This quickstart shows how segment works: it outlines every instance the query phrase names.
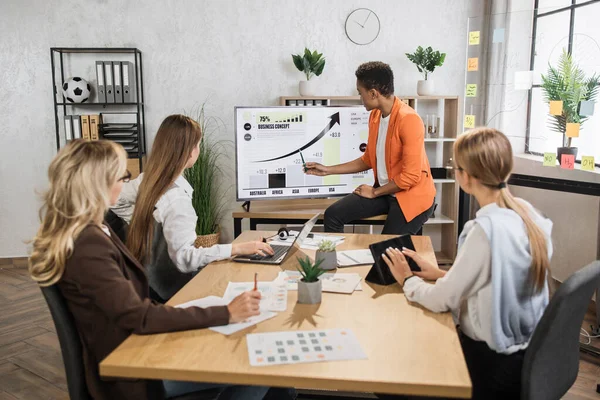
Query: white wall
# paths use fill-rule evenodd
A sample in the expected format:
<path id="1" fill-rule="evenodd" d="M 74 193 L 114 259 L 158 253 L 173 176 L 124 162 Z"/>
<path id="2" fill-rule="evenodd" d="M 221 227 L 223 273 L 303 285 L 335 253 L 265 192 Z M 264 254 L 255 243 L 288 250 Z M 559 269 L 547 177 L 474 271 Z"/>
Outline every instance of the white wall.
<path id="1" fill-rule="evenodd" d="M 169 114 L 191 109 L 208 99 L 208 113 L 223 119 L 227 126 L 224 139 L 233 139 L 233 107 L 237 105 L 276 105 L 279 95 L 297 95 L 297 82 L 303 75 L 294 69 L 289 53 L 302 51 L 305 46 L 322 51 L 328 59 L 324 73 L 319 79 L 321 95 L 355 95 L 354 71 L 361 62 L 380 60 L 390 63 L 396 75 L 396 94 L 415 94 L 419 73 L 403 54 L 421 45 L 430 45 L 448 53 L 445 65 L 434 73 L 439 94 L 463 95 L 467 14 L 467 2 L 456 0 L 373 0 L 367 2 L 342 0 L 317 1 L 267 0 L 258 1 L 242 0 L 176 0 L 171 1 L 63 0 L 59 2 L 40 0 L 1 0 L 0 5 L 0 112 L 3 122 L 0 134 L 0 257 L 23 256 L 27 251 L 24 242 L 35 234 L 38 225 L 37 212 L 40 204 L 33 191 L 45 188 L 47 166 L 56 152 L 49 52 L 49 47 L 138 47 L 143 52 L 147 134 L 150 143 L 161 120 Z M 381 19 L 381 33 L 375 42 L 367 46 L 356 46 L 347 39 L 344 30 L 344 21 L 352 9 L 369 6 Z M 231 240 L 232 221 L 226 216 L 224 240 Z M 233 191 L 229 202 L 234 205 Z"/>

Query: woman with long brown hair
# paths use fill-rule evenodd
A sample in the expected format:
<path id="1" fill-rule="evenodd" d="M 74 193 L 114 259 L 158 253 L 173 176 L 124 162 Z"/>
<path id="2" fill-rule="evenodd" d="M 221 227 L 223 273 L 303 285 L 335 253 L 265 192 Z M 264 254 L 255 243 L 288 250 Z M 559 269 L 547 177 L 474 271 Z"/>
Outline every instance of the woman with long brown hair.
<path id="1" fill-rule="evenodd" d="M 145 172 L 125 186 L 117 205 L 111 210 L 130 223 L 127 239 L 127 245 L 134 255 L 146 266 L 150 281 L 150 286 L 163 300 L 167 300 L 189 281 L 199 269 L 211 262 L 237 255 L 265 254 L 273 254 L 272 248 L 266 243 L 255 241 L 243 243 L 216 245 L 209 248 L 196 248 L 194 244 L 196 237 L 195 231 L 197 216 L 192 204 L 192 188 L 182 174 L 186 168 L 192 167 L 198 158 L 200 141 L 202 133 L 199 124 L 190 118 L 182 115 L 171 115 L 162 122 L 155 137 Z"/>
<path id="2" fill-rule="evenodd" d="M 50 165 L 48 175 L 50 183 L 40 213 L 41 225 L 33 241 L 33 250 L 29 260 L 31 277 L 42 286 L 57 285 L 75 321 L 82 343 L 87 386 L 92 398 L 112 400 L 127 399 L 159 399 L 214 387 L 223 389 L 222 399 L 262 399 L 269 388 L 263 387 L 227 387 L 222 385 L 166 381 L 153 382 L 141 380 L 98 379 L 98 364 L 131 334 L 149 334 L 202 328 L 242 321 L 251 316 L 259 314 L 260 293 L 246 292 L 235 299 L 227 306 L 203 308 L 175 308 L 153 302 L 149 297 L 148 279 L 142 266 L 108 226 L 104 224 L 103 219 L 108 207 L 116 202 L 123 185 L 131 176 L 126 169 L 126 154 L 123 148 L 115 142 L 75 140 L 61 149 Z"/>
<path id="3" fill-rule="evenodd" d="M 476 218 L 465 225 L 460 237 L 457 258 L 448 273 L 429 263 L 412 250 L 389 249 L 384 258 L 398 282 L 403 285 L 406 298 L 436 312 L 452 311 L 459 328 L 459 336 L 473 385 L 473 399 L 515 399 L 520 397 L 521 373 L 524 354 L 534 330 L 548 303 L 547 277 L 552 250 L 551 234 L 552 222 L 544 217 L 527 202 L 512 196 L 506 184 L 513 167 L 513 156 L 510 143 L 506 136 L 497 130 L 486 128 L 477 128 L 460 136 L 454 144 L 455 174 L 461 188 L 476 198 L 481 208 L 476 214 Z M 412 273 L 404 256 L 414 259 L 423 271 Z M 422 278 L 436 281 L 434 285 L 428 284 Z"/>

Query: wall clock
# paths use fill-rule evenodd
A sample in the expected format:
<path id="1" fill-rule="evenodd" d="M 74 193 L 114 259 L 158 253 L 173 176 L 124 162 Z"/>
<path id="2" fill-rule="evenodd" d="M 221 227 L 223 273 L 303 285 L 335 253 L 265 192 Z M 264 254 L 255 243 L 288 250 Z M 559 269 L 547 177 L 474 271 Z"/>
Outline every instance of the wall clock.
<path id="1" fill-rule="evenodd" d="M 380 21 L 377 15 L 372 10 L 365 8 L 360 8 L 351 12 L 346 19 L 345 30 L 348 38 L 354 43 L 360 45 L 365 45 L 371 43 L 378 37 L 380 30 Z"/>

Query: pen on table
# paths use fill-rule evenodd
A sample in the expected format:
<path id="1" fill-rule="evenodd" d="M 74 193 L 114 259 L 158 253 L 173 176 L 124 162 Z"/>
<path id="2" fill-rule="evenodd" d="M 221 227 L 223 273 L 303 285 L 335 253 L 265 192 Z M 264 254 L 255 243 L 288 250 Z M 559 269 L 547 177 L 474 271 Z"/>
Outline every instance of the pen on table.
<path id="1" fill-rule="evenodd" d="M 259 274 L 255 273 L 254 278 L 254 289 L 252 290 L 256 291 L 257 289 L 257 275 Z"/>
<path id="2" fill-rule="evenodd" d="M 301 151 L 299 149 L 299 153 L 301 157 L 304 169 L 304 172 L 307 172 L 306 164 Z"/>

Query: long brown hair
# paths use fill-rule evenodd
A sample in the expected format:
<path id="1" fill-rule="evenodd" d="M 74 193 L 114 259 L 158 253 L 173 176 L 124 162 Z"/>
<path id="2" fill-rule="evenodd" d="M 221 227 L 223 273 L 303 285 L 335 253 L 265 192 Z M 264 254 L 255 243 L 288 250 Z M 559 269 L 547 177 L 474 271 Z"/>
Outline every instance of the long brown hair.
<path id="1" fill-rule="evenodd" d="M 147 260 L 150 255 L 154 232 L 153 212 L 156 204 L 161 197 L 171 186 L 184 169 L 195 147 L 201 140 L 201 130 L 199 124 L 192 119 L 183 115 L 171 115 L 166 118 L 160 126 L 153 143 L 152 150 L 139 189 L 128 235 L 127 244 L 134 256 L 143 263 Z"/>
<path id="2" fill-rule="evenodd" d="M 59 281 L 63 274 L 67 258 L 72 254 L 75 241 L 82 230 L 90 224 L 101 225 L 106 211 L 110 205 L 110 190 L 126 170 L 127 157 L 123 147 L 113 142 L 103 140 L 97 141 L 87 141 L 80 139 L 71 142 L 61 149 L 50 164 L 48 172 L 49 186 L 43 197 L 43 205 L 40 211 L 41 226 L 33 240 L 33 250 L 29 260 L 29 271 L 32 278 L 43 286 L 49 286 Z"/>
<path id="3" fill-rule="evenodd" d="M 532 260 L 531 269 L 531 275 L 535 288 L 538 292 L 543 288 L 549 267 L 548 250 L 545 236 L 541 229 L 533 220 L 528 209 L 521 203 L 514 198 L 507 187 L 498 189 L 499 185 L 507 182 L 513 167 L 513 155 L 510 142 L 504 134 L 494 129 L 481 127 L 471 130 L 459 137 L 454 145 L 454 157 L 457 167 L 463 170 L 472 177 L 478 179 L 480 183 L 486 186 L 500 190 L 500 195 L 496 203 L 501 207 L 513 210 L 521 217 L 525 224 L 528 235 Z"/>

